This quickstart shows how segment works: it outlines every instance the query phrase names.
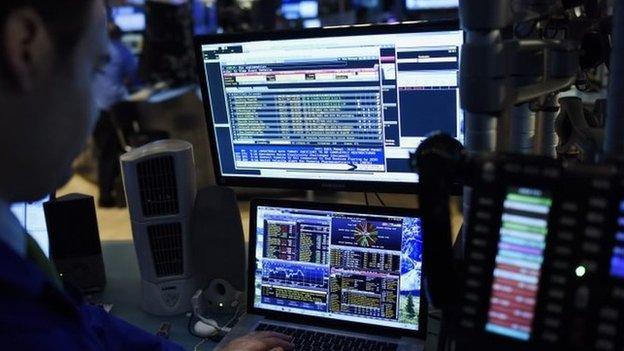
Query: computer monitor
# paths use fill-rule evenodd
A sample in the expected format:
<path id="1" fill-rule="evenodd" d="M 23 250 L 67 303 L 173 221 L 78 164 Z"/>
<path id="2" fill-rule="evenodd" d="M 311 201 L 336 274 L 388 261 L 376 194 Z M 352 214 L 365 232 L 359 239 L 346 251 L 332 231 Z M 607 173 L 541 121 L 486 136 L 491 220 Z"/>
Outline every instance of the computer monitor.
<path id="1" fill-rule="evenodd" d="M 319 4 L 317 0 L 282 0 L 281 8 L 281 12 L 284 19 L 290 20 L 311 19 L 317 18 L 319 15 Z"/>
<path id="2" fill-rule="evenodd" d="M 135 6 L 116 6 L 111 9 L 111 13 L 113 21 L 122 31 L 128 33 L 137 32 L 141 32 L 145 31 L 146 25 L 146 16 L 144 11 L 141 7 Z"/>
<path id="3" fill-rule="evenodd" d="M 291 320 L 298 319 L 321 322 L 325 325 L 335 323 L 343 327 L 352 325 L 352 330 L 366 330 L 367 326 L 378 331 L 422 334 L 426 316 L 425 297 L 422 293 L 422 228 L 418 212 L 413 210 L 269 200 L 252 201 L 250 228 L 249 302 L 256 313 L 263 315 L 274 313 Z"/>
<path id="4" fill-rule="evenodd" d="M 405 5 L 407 10 L 429 10 L 448 9 L 459 8 L 459 0 L 405 0 Z"/>
<path id="5" fill-rule="evenodd" d="M 45 214 L 44 212 L 43 203 L 49 201 L 49 196 L 38 201 L 26 203 L 16 203 L 11 205 L 11 210 L 27 233 L 34 239 L 43 251 L 45 255 L 49 257 L 49 240 Z"/>
<path id="6" fill-rule="evenodd" d="M 463 42 L 463 33 L 456 22 L 444 22 L 338 28 L 311 29 L 301 31 L 200 37 L 197 42 L 201 84 L 217 179 L 220 185 L 285 188 L 343 190 L 350 191 L 417 192 L 418 177 L 409 164 L 409 156 L 432 131 L 443 131 L 463 142 L 464 134 L 463 117 L 458 94 L 459 50 Z"/>

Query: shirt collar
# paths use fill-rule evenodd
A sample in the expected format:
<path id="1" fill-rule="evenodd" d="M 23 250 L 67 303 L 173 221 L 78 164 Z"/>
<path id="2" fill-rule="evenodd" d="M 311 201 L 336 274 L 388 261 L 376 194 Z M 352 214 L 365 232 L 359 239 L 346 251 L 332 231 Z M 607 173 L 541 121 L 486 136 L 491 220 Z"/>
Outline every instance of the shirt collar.
<path id="1" fill-rule="evenodd" d="M 18 220 L 13 213 L 9 204 L 0 199 L 0 241 L 4 243 L 17 253 L 20 257 L 24 258 L 26 255 L 26 232 Z"/>

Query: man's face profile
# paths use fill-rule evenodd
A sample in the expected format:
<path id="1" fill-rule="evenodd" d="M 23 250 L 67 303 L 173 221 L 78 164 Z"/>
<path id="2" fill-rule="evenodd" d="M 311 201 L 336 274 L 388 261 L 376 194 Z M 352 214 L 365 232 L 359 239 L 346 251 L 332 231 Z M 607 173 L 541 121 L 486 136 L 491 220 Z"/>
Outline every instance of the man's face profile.
<path id="1" fill-rule="evenodd" d="M 0 148 L 2 152 L 3 170 L 0 175 L 0 197 L 10 202 L 31 200 L 40 198 L 65 183 L 71 175 L 71 163 L 84 147 L 86 139 L 93 129 L 97 113 L 93 99 L 93 83 L 95 75 L 108 60 L 108 39 L 106 29 L 106 12 L 102 0 L 92 0 L 88 10 L 83 32 L 71 50 L 63 52 L 57 44 L 59 38 L 54 37 L 55 33 L 45 23 L 35 9 L 25 6 L 12 11 L 2 25 L 2 47 L 5 77 L 0 77 L 0 105 L 4 109 L 0 124 Z"/>

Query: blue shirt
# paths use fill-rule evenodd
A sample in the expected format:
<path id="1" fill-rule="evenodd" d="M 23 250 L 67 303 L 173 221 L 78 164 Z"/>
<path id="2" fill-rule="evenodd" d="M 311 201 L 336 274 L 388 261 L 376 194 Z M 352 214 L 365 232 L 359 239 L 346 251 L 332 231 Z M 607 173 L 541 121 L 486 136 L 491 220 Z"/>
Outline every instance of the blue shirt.
<path id="1" fill-rule="evenodd" d="M 78 294 L 72 293 L 70 288 L 61 291 L 54 285 L 46 274 L 20 251 L 26 252 L 25 231 L 15 226 L 17 220 L 12 214 L 7 204 L 1 201 L 0 206 L 0 349 L 16 351 L 107 351 L 111 350 L 156 351 L 182 351 L 183 348 L 164 339 L 148 333 L 109 314 L 99 307 L 85 304 Z"/>
<path id="2" fill-rule="evenodd" d="M 130 50 L 120 41 L 111 41 L 108 48 L 110 60 L 100 73 L 95 77 L 95 99 L 98 107 L 102 110 L 108 110 L 115 104 L 125 99 L 128 94 L 127 87 L 137 84 L 138 64 L 136 59 Z"/>

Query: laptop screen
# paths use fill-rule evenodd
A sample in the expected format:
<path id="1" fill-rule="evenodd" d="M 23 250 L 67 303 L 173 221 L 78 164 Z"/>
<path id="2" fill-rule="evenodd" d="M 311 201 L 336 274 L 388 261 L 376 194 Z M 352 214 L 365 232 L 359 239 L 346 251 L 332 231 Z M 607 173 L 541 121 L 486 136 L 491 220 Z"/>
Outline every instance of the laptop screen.
<path id="1" fill-rule="evenodd" d="M 45 255 L 49 257 L 49 240 L 47 226 L 43 204 L 51 198 L 47 196 L 45 198 L 38 201 L 27 203 L 15 203 L 11 205 L 11 210 L 26 231 L 37 243 L 43 251 Z"/>
<path id="2" fill-rule="evenodd" d="M 379 215 L 372 209 L 362 212 L 344 212 L 270 206 L 258 206 L 256 210 L 255 231 L 256 238 L 255 261 L 254 307 L 258 309 L 387 327 L 411 331 L 419 331 L 422 261 L 422 242 L 421 223 L 419 218 L 394 215 Z M 392 210 L 384 209 L 385 214 Z"/>

